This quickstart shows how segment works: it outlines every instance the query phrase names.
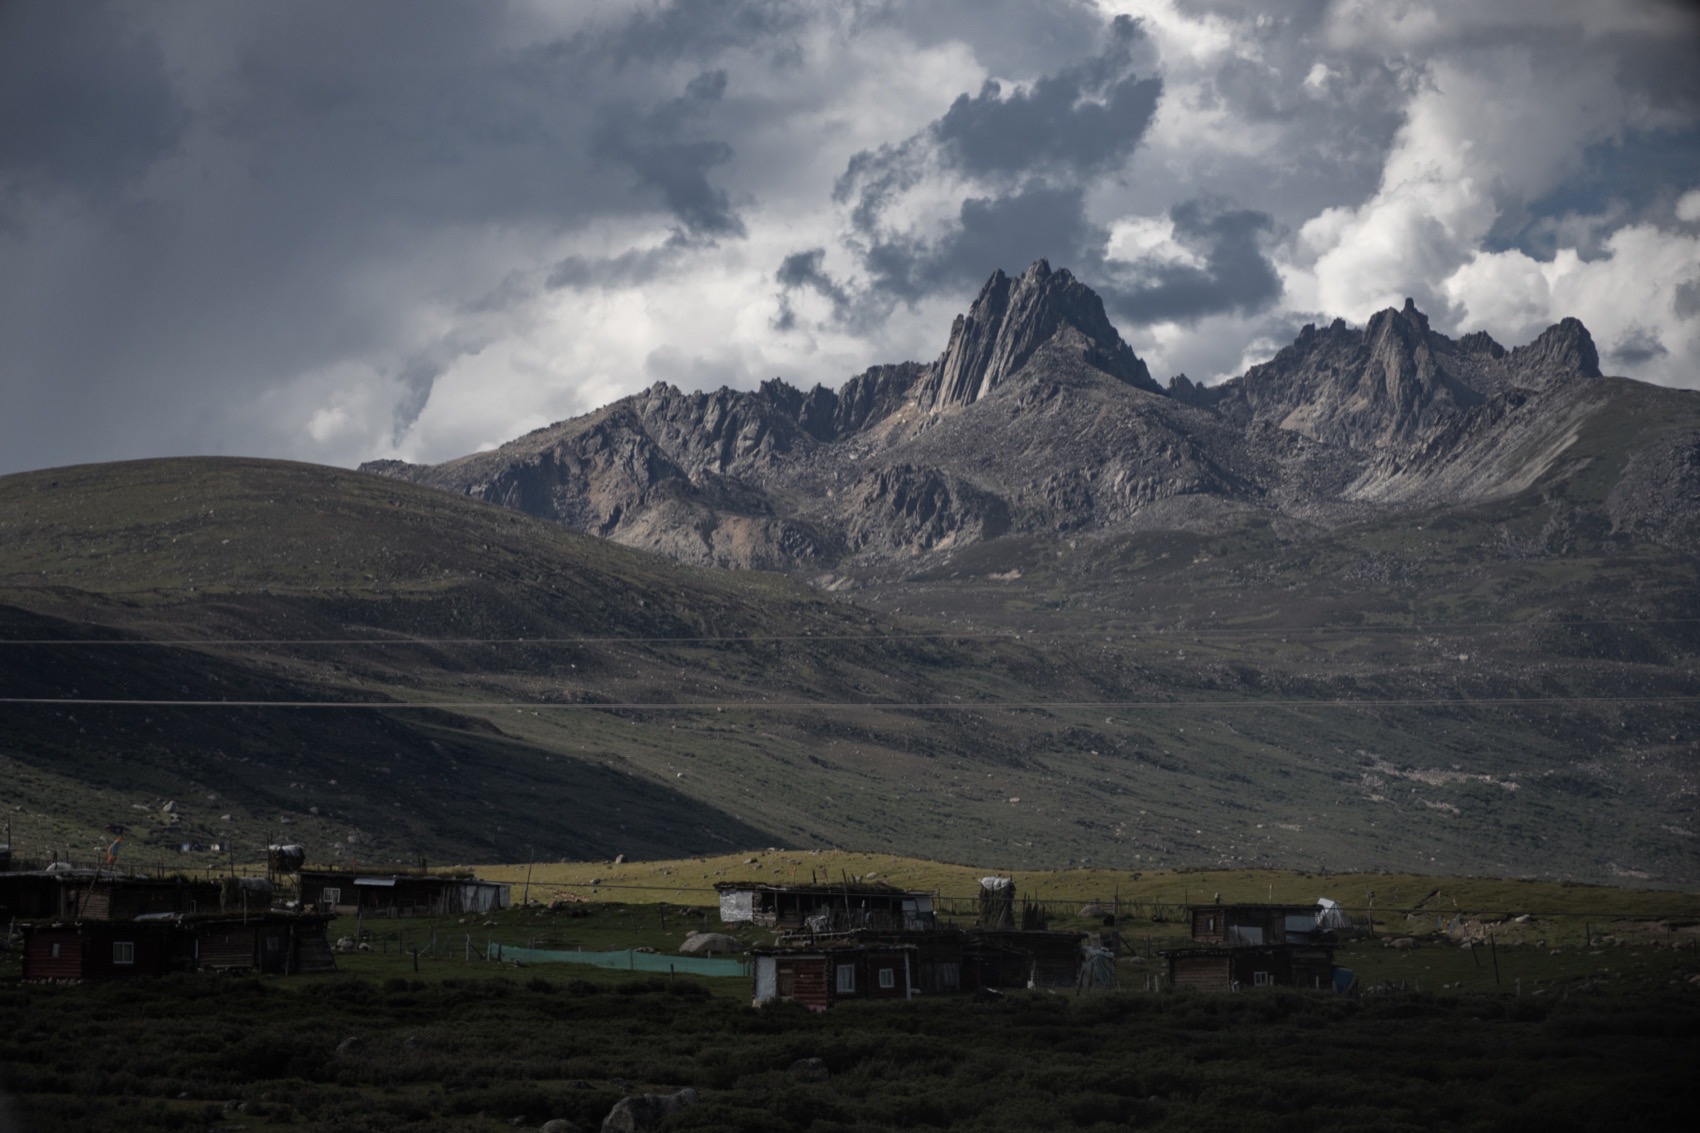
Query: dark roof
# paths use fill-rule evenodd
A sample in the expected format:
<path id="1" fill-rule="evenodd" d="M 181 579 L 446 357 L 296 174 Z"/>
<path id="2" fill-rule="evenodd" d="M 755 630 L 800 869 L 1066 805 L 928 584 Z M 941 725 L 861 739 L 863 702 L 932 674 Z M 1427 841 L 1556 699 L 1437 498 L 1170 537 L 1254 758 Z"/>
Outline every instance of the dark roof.
<path id="1" fill-rule="evenodd" d="M 1286 913 L 1314 915 L 1321 906 L 1319 902 L 1312 902 L 1307 904 L 1289 903 L 1230 902 L 1232 903 L 1209 903 L 1191 904 L 1186 906 L 1189 912 L 1220 910 L 1280 912 Z"/>
<path id="2" fill-rule="evenodd" d="M 1324 942 L 1307 941 L 1276 944 L 1250 945 L 1229 947 L 1219 946 L 1201 946 L 1159 950 L 1158 954 L 1165 957 L 1176 958 L 1216 957 L 1225 958 L 1247 956 L 1255 954 L 1274 954 L 1283 952 L 1320 951 L 1332 954 L 1335 949 L 1335 945 Z"/>
<path id="3" fill-rule="evenodd" d="M 789 895 L 858 896 L 931 896 L 931 890 L 910 890 L 877 881 L 823 883 L 795 883 L 789 884 L 752 881 L 727 881 L 715 883 L 716 891 L 755 891 Z"/>

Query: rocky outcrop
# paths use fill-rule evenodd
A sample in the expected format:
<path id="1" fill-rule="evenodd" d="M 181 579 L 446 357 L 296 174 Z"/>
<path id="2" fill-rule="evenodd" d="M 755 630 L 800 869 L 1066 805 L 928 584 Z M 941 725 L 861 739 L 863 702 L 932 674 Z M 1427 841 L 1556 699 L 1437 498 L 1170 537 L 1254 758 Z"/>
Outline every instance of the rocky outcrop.
<path id="1" fill-rule="evenodd" d="M 1455 344 L 1430 330 L 1428 320 L 1409 299 L 1402 310 L 1387 309 L 1373 315 L 1363 331 L 1348 328 L 1341 319 L 1320 331 L 1313 325 L 1304 326 L 1295 342 L 1272 359 L 1219 388 L 1216 407 L 1235 419 L 1267 421 L 1319 441 L 1355 449 L 1374 449 L 1411 442 L 1438 423 L 1482 401 L 1482 395 L 1463 381 L 1447 363 Z"/>
<path id="2" fill-rule="evenodd" d="M 1700 551 L 1700 427 L 1687 427 L 1663 433 L 1631 454 L 1621 477 L 1608 496 L 1605 508 L 1615 533 L 1638 541 Z"/>
<path id="3" fill-rule="evenodd" d="M 685 392 L 661 383 L 592 414 L 536 431 L 495 450 L 430 467 L 375 461 L 364 470 L 444 487 L 694 564 L 809 572 L 903 562 L 1010 535 L 1139 530 L 1163 525 L 1212 529 L 1250 510 L 1327 524 L 1365 517 L 1367 512 L 1504 498 L 1567 472 L 1571 450 L 1603 406 L 1637 384 L 1600 379 L 1595 345 L 1581 323 L 1569 318 L 1509 352 L 1483 331 L 1454 340 L 1435 331 L 1413 302 L 1376 312 L 1364 327 L 1307 325 L 1273 359 L 1213 388 L 1177 375 L 1164 391 L 1110 323 L 1099 298 L 1070 274 L 1040 261 L 1015 278 L 995 272 L 953 330 L 935 362 L 875 366 L 833 390 L 819 385 L 805 393 L 776 378 L 748 391 Z M 1612 496 L 1612 524 L 1628 538 L 1690 539 L 1693 449 L 1679 440 L 1628 463 L 1624 489 Z"/>
<path id="4" fill-rule="evenodd" d="M 1010 530 L 1010 517 L 1007 502 L 965 479 L 931 468 L 899 463 L 868 471 L 845 495 L 847 549 L 858 552 L 872 550 L 890 553 L 925 551 L 994 538 Z"/>
<path id="5" fill-rule="evenodd" d="M 1568 317 L 1545 331 L 1532 342 L 1510 352 L 1507 365 L 1525 387 L 1543 386 L 1554 380 L 1560 380 L 1576 375 L 1592 378 L 1601 377 L 1598 352 L 1590 334 L 1578 318 Z"/>
<path id="6" fill-rule="evenodd" d="M 699 1103 L 698 1093 L 689 1087 L 672 1094 L 643 1094 L 624 1098 L 615 1105 L 601 1125 L 602 1133 L 648 1133 L 661 1127 L 665 1120 Z"/>
<path id="7" fill-rule="evenodd" d="M 1065 270 L 1055 271 L 1042 259 L 1013 281 L 1000 270 L 989 279 L 967 313 L 956 318 L 945 351 L 933 366 L 919 400 L 923 408 L 938 410 L 971 405 L 1020 372 L 1036 350 L 1069 329 L 1082 357 L 1092 368 L 1128 384 L 1159 392 L 1145 365 L 1124 342 L 1106 316 L 1100 297 Z"/>
<path id="8" fill-rule="evenodd" d="M 883 419 L 906 404 L 917 381 L 927 372 L 927 367 L 910 362 L 897 365 L 877 366 L 852 379 L 836 392 L 818 384 L 803 400 L 798 413 L 799 425 L 809 434 L 822 441 L 839 440 Z"/>

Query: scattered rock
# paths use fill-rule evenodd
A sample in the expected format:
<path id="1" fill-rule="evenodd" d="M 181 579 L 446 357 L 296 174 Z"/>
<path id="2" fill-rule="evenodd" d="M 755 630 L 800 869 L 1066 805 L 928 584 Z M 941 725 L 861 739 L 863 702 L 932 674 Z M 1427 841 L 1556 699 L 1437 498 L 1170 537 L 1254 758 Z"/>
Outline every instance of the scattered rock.
<path id="1" fill-rule="evenodd" d="M 818 1057 L 808 1057 L 793 1062 L 788 1069 L 788 1073 L 791 1077 L 806 1081 L 824 1081 L 830 1078 L 830 1071 L 823 1060 Z"/>
<path id="2" fill-rule="evenodd" d="M 687 1087 L 674 1094 L 646 1094 L 625 1098 L 616 1104 L 601 1124 L 602 1133 L 643 1133 L 658 1128 L 662 1121 L 699 1102 L 696 1090 Z"/>
<path id="3" fill-rule="evenodd" d="M 343 1057 L 357 1055 L 365 1049 L 366 1042 L 361 1036 L 349 1036 L 342 1040 L 335 1049 L 336 1056 Z"/>

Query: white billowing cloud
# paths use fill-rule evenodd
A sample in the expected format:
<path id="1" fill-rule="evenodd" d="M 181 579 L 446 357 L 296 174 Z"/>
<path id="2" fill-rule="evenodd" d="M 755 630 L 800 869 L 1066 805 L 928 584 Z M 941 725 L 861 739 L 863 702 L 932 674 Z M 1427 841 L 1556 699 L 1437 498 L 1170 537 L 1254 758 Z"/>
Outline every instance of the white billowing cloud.
<path id="1" fill-rule="evenodd" d="M 1641 379 L 1684 388 L 1700 388 L 1700 319 L 1677 308 L 1684 284 L 1693 290 L 1700 279 L 1700 234 L 1671 232 L 1648 223 L 1619 228 L 1605 242 L 1605 255 L 1587 261 L 1568 248 L 1543 262 L 1518 251 L 1479 254 L 1445 281 L 1446 294 L 1461 309 L 1463 324 L 1484 328 L 1511 344 L 1526 341 L 1566 313 L 1575 313 L 1587 325 L 1602 355 L 1602 371 L 1614 375 L 1633 367 Z"/>
<path id="2" fill-rule="evenodd" d="M 1504 201 L 1532 201 L 1548 193 L 1581 158 L 1583 148 L 1618 126 L 1609 83 L 1597 72 L 1546 74 L 1534 65 L 1528 47 L 1506 47 L 1472 59 L 1468 70 L 1461 61 L 1443 60 L 1430 67 L 1407 109 L 1406 120 L 1386 161 L 1377 193 L 1359 207 L 1327 209 L 1302 226 L 1288 283 L 1300 305 L 1358 320 L 1409 295 L 1431 305 L 1439 298 L 1445 278 L 1475 255 L 1501 216 Z"/>
<path id="3" fill-rule="evenodd" d="M 1173 217 L 1165 214 L 1157 216 L 1134 216 L 1118 219 L 1109 226 L 1109 238 L 1106 245 L 1106 255 L 1111 259 L 1129 262 L 1143 260 L 1201 268 L 1207 265 L 1204 257 L 1194 248 L 1181 243 L 1177 238 Z"/>
<path id="4" fill-rule="evenodd" d="M 1679 198 L 1674 211 L 1677 218 L 1684 222 L 1691 223 L 1700 222 L 1700 189 L 1694 189 L 1685 193 Z"/>

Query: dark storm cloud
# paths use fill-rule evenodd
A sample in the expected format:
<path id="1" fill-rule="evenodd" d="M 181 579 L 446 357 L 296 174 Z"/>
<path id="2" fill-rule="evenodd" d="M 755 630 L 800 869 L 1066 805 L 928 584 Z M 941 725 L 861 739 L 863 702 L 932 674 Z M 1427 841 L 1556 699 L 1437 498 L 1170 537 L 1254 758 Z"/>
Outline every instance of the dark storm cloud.
<path id="1" fill-rule="evenodd" d="M 536 243 L 611 221 L 658 222 L 688 241 L 738 239 L 746 224 L 715 176 L 737 152 L 714 117 L 729 82 L 719 67 L 648 66 L 635 45 L 688 55 L 692 43 L 677 22 L 691 7 L 655 6 L 555 35 L 516 35 L 514 13 L 503 5 L 382 2 L 233 6 L 120 6 L 0 1 L 0 242 L 0 332 L 10 373 L 29 376 L 8 396 L 14 424 L 0 435 L 7 468 L 167 451 L 269 450 L 278 439 L 220 438 L 232 414 L 304 375 L 344 367 L 391 384 L 395 431 L 409 428 L 461 351 L 454 343 L 412 341 L 419 306 L 487 322 L 533 301 L 542 280 L 515 277 L 516 262 L 445 268 L 456 242 L 473 251 L 502 229 L 532 231 Z M 677 241 L 655 253 L 640 250 L 557 265 L 552 284 L 643 282 L 680 252 Z M 721 40 L 780 21 L 778 6 L 715 4 Z M 125 196 L 148 174 L 147 194 Z M 87 201 L 73 224 L 64 210 Z"/>
<path id="2" fill-rule="evenodd" d="M 865 260 L 876 291 L 911 303 L 939 288 L 978 284 L 996 268 L 1018 271 L 1041 257 L 1081 266 L 1097 260 L 1107 234 L 1087 220 L 1081 188 L 1054 188 L 1033 184 L 1007 196 L 963 200 L 956 225 L 941 237 L 931 241 L 898 238 L 876 243 L 868 249 Z"/>
<path id="3" fill-rule="evenodd" d="M 1559 248 L 1575 248 L 1584 258 L 1593 259 L 1608 253 L 1605 244 L 1612 231 L 1624 225 L 1648 220 L 1669 221 L 1671 186 L 1700 184 L 1700 128 L 1684 130 L 1624 130 L 1616 137 L 1583 149 L 1577 172 L 1539 199 L 1526 202 L 1515 200 L 1503 201 L 1502 211 L 1484 243 L 1491 250 L 1517 249 L 1540 258 L 1551 258 Z"/>
<path id="4" fill-rule="evenodd" d="M 1107 230 L 1089 221 L 1082 188 L 1055 188 L 1034 182 L 1004 196 L 968 198 L 961 203 L 955 223 L 935 237 L 890 232 L 860 248 L 859 257 L 867 282 L 854 289 L 823 270 L 824 249 L 813 249 L 788 256 L 774 276 L 781 287 L 775 330 L 792 330 L 798 325 L 791 297 L 796 291 L 811 291 L 829 300 L 835 320 L 859 330 L 875 326 L 899 303 L 913 304 L 938 292 L 975 288 L 996 269 L 1018 272 L 1036 260 L 1045 258 L 1089 272 L 1102 270 Z"/>
<path id="5" fill-rule="evenodd" d="M 849 311 L 852 303 L 852 297 L 847 289 L 823 269 L 825 249 L 817 247 L 788 255 L 775 274 L 775 281 L 780 284 L 779 311 L 773 322 L 774 328 L 783 331 L 796 327 L 796 316 L 790 297 L 792 292 L 800 290 L 811 291 L 826 299 L 831 305 L 834 318 L 843 319 Z"/>
<path id="6" fill-rule="evenodd" d="M 1103 18 L 1092 6 L 1073 0 L 930 0 L 922 5 L 906 0 L 862 0 L 854 6 L 854 30 L 858 35 L 883 30 L 925 48 L 947 43 L 966 43 L 976 56 L 993 73 L 1048 73 L 1070 66 L 1099 49 L 1103 38 Z"/>
<path id="7" fill-rule="evenodd" d="M 999 83 L 987 82 L 977 95 L 960 94 L 941 117 L 913 137 L 852 156 L 835 189 L 835 199 L 854 202 L 852 223 L 868 234 L 880 227 L 883 213 L 897 198 L 920 183 L 936 166 L 987 183 L 1014 185 L 1039 179 L 1073 185 L 1121 168 L 1150 127 L 1162 89 L 1161 81 L 1132 72 L 1135 47 L 1143 42 L 1143 32 L 1135 21 L 1122 15 L 1111 24 L 1109 43 L 1099 55 L 1036 80 L 1030 88 L 1005 91 Z"/>
<path id="8" fill-rule="evenodd" d="M 791 0 L 677 0 L 634 9 L 614 25 L 586 35 L 598 54 L 623 67 L 631 63 L 700 59 L 731 49 L 747 49 L 780 60 L 795 58 L 795 46 L 788 36 L 811 21 L 811 12 Z"/>
<path id="9" fill-rule="evenodd" d="M 299 4 L 276 10 L 244 39 L 234 97 L 220 102 L 224 136 L 259 150 L 264 176 L 344 213 L 364 208 L 425 221 L 532 219 L 570 224 L 601 216 L 641 214 L 662 203 L 686 229 L 732 233 L 738 228 L 723 195 L 708 183 L 708 171 L 730 159 L 732 147 L 703 128 L 701 118 L 726 89 L 724 72 L 709 72 L 680 87 L 633 68 L 618 68 L 606 52 L 607 31 L 512 47 L 504 43 L 500 8 L 471 5 L 358 4 L 319 9 L 316 23 Z"/>
<path id="10" fill-rule="evenodd" d="M 1133 282 L 1108 286 L 1105 303 L 1137 324 L 1169 320 L 1182 322 L 1225 312 L 1253 313 L 1274 303 L 1282 294 L 1281 280 L 1261 244 L 1272 234 L 1273 222 L 1266 213 L 1234 208 L 1218 200 L 1198 199 L 1177 205 L 1169 211 L 1176 241 L 1205 260 L 1203 266 L 1162 261 L 1138 263 L 1116 274 Z"/>
<path id="11" fill-rule="evenodd" d="M 1680 318 L 1691 319 L 1700 316 L 1700 277 L 1681 283 L 1675 290 L 1673 298 L 1673 309 Z"/>
<path id="12" fill-rule="evenodd" d="M 558 262 L 546 279 L 545 285 L 549 290 L 641 286 L 656 279 L 676 264 L 682 252 L 691 245 L 681 237 L 676 236 L 654 248 L 629 249 L 615 256 L 601 257 L 569 256 Z"/>
<path id="13" fill-rule="evenodd" d="M 847 206 L 868 285 L 851 303 L 834 303 L 853 322 L 873 322 L 893 302 L 913 303 L 939 289 L 978 284 L 994 269 L 1019 270 L 1040 257 L 1082 268 L 1100 263 L 1108 230 L 1088 218 L 1086 188 L 1120 171 L 1148 133 L 1162 92 L 1162 82 L 1134 68 L 1146 56 L 1144 31 L 1136 21 L 1122 15 L 1100 34 L 1096 52 L 1012 90 L 990 81 L 976 94 L 961 93 L 928 127 L 905 139 L 853 155 L 834 188 L 835 200 Z M 907 196 L 932 178 L 952 177 L 983 190 L 963 197 L 954 222 L 939 232 L 917 232 L 899 220 Z M 787 289 L 815 284 L 794 270 L 779 280 Z"/>
<path id="14" fill-rule="evenodd" d="M 1088 178 L 1119 168 L 1138 145 L 1150 125 L 1162 87 L 1161 81 L 1128 73 L 1132 48 L 1143 36 L 1134 20 L 1122 15 L 1113 23 L 1111 47 L 1106 53 L 1082 65 L 1039 78 L 1029 90 L 1013 90 L 1006 98 L 999 83 L 989 81 L 975 98 L 963 93 L 930 129 L 948 164 L 970 175 L 985 178 L 1021 177 L 1038 168 L 1053 177 Z"/>
<path id="15" fill-rule="evenodd" d="M 1621 364 L 1629 366 L 1637 366 L 1670 353 L 1654 329 L 1639 325 L 1632 325 L 1625 331 L 1608 351 L 1609 356 Z"/>
<path id="16" fill-rule="evenodd" d="M 659 193 L 686 233 L 705 236 L 745 236 L 744 224 L 731 207 L 725 192 L 709 184 L 708 171 L 731 160 L 733 149 L 724 142 L 701 136 L 696 123 L 701 109 L 722 99 L 727 85 L 727 72 L 719 70 L 700 75 L 687 85 L 684 95 L 628 119 L 621 115 L 611 115 L 600 127 L 593 152 L 613 157 L 636 172 L 642 185 Z"/>
<path id="17" fill-rule="evenodd" d="M 102 199 L 120 193 L 154 161 L 176 148 L 189 117 L 168 80 L 159 48 L 135 30 L 117 6 L 97 3 L 62 4 L 52 0 L 16 0 L 0 7 L 0 210 L 9 195 L 65 192 Z"/>

